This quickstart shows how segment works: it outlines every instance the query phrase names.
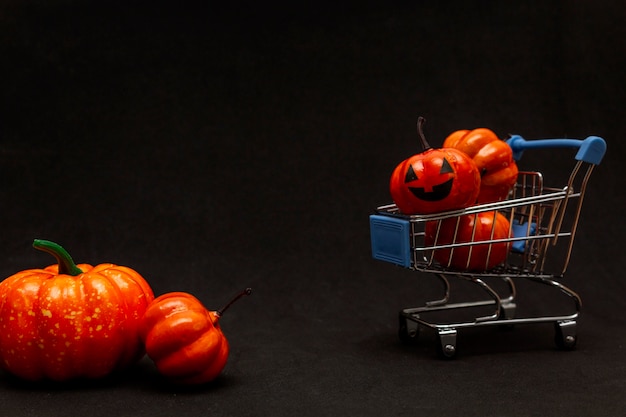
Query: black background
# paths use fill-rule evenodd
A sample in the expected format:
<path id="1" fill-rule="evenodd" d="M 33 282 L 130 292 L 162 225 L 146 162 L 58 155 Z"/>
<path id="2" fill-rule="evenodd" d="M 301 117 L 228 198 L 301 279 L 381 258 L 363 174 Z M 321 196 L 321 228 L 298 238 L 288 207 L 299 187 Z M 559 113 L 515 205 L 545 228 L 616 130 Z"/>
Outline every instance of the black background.
<path id="1" fill-rule="evenodd" d="M 71 252 L 77 262 L 131 265 L 150 282 L 156 294 L 177 290 L 192 292 L 214 310 L 241 289 L 251 285 L 255 293 L 232 308 L 221 322 L 232 349 L 227 367 L 217 382 L 192 390 L 180 390 L 162 383 L 147 357 L 126 373 L 93 383 L 29 385 L 0 373 L 0 402 L 3 416 L 101 415 L 202 416 L 267 415 L 333 415 L 618 416 L 626 409 L 623 254 L 623 187 L 626 11 L 621 1 L 479 1 L 303 2 L 296 6 L 265 2 L 159 1 L 8 1 L 0 9 L 0 186 L 2 276 L 53 262 L 30 247 L 34 237 L 55 240 Z M 397 340 L 397 310 L 440 296 L 440 286 L 433 278 L 370 259 L 368 216 L 377 205 L 389 202 L 388 178 L 397 163 L 417 151 L 415 124 L 418 114 L 427 117 L 426 133 L 435 146 L 449 133 L 460 128 L 490 127 L 502 137 L 514 132 L 527 138 L 603 136 L 608 144 L 608 154 L 591 179 L 572 260 L 564 282 L 581 294 L 583 305 L 577 350 L 565 352 L 555 349 L 551 325 L 460 332 L 458 359 L 438 360 L 433 339 L 409 348 Z M 574 159 L 569 151 L 526 153 L 520 166 L 542 170 L 548 181 L 560 186 Z M 530 288 L 520 300 L 532 309 L 553 301 Z"/>

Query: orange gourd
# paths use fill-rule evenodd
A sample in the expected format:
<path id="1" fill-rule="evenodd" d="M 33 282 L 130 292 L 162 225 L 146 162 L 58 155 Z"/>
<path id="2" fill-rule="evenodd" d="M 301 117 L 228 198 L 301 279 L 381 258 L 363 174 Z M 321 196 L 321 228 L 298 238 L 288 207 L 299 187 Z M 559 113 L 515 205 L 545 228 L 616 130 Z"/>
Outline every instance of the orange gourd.
<path id="1" fill-rule="evenodd" d="M 479 128 L 472 130 L 459 130 L 452 133 L 445 140 L 443 146 L 457 149 L 468 155 L 473 161 L 479 170 L 481 177 L 480 192 L 477 199 L 478 203 L 496 202 L 505 199 L 516 182 L 518 174 L 518 169 L 513 157 L 511 147 L 504 141 L 499 139 L 494 132 L 486 128 Z"/>
<path id="2" fill-rule="evenodd" d="M 248 288 L 233 299 L 222 310 L 210 311 L 193 295 L 183 292 L 166 293 L 156 298 L 147 309 L 141 323 L 140 336 L 145 343 L 147 355 L 153 360 L 159 373 L 173 382 L 183 384 L 199 384 L 209 382 L 217 378 L 225 366 L 229 355 L 229 344 L 220 327 L 219 320 L 226 309 L 236 300 L 251 293 L 251 289 Z"/>
<path id="3" fill-rule="evenodd" d="M 480 271 L 492 269 L 506 260 L 509 249 L 509 243 L 505 241 L 511 235 L 509 221 L 504 215 L 495 211 L 488 211 L 475 214 L 468 214 L 457 217 L 452 217 L 437 221 L 427 221 L 425 227 L 425 242 L 427 246 L 458 244 L 464 244 L 453 248 L 440 248 L 434 250 L 434 259 L 440 264 L 445 267 L 457 270 Z M 504 240 L 496 243 L 481 243 L 470 245 L 468 243 L 484 242 L 493 240 Z"/>
<path id="4" fill-rule="evenodd" d="M 71 258 L 63 248 L 51 241 L 35 240 L 33 246 L 37 249 L 48 252 L 56 257 L 59 263 L 42 269 L 29 269 L 10 276 L 0 283 L 0 366 L 5 370 L 23 379 L 34 381 L 45 379 L 61 381 L 77 378 L 98 378 L 129 366 L 141 358 L 145 354 L 138 332 L 138 327 L 145 310 L 154 297 L 152 289 L 140 274 L 130 268 L 107 263 L 94 266 L 87 264 L 74 264 Z"/>

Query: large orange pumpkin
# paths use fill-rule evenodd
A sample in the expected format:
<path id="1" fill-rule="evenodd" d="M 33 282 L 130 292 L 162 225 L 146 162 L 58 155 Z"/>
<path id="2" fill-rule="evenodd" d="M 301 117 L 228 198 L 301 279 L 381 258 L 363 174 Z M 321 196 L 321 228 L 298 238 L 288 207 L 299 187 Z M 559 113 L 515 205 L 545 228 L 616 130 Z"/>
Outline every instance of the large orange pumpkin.
<path id="1" fill-rule="evenodd" d="M 460 150 L 472 158 L 480 173 L 481 177 L 480 191 L 477 202 L 482 203 L 499 201 L 505 199 L 516 182 L 518 174 L 518 169 L 513 157 L 511 147 L 504 141 L 499 139 L 494 132 L 486 128 L 479 128 L 471 130 L 459 130 L 452 133 L 445 140 L 443 146 Z"/>
<path id="2" fill-rule="evenodd" d="M 47 379 L 61 381 L 76 378 L 100 378 L 134 363 L 145 354 L 139 337 L 138 328 L 145 310 L 154 297 L 152 289 L 139 273 L 127 267 L 107 263 L 94 266 L 87 264 L 75 264 L 65 250 L 53 242 L 37 240 L 32 245 L 57 257 L 59 264 L 40 269 L 29 269 L 10 276 L 0 283 L 0 367 L 21 378 L 33 381 Z"/>

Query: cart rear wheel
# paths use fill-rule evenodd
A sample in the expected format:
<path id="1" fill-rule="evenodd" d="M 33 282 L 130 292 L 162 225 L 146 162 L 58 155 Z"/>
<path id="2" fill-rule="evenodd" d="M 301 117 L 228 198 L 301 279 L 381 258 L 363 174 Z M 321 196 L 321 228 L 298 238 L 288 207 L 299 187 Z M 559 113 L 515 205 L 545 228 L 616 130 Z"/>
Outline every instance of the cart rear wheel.
<path id="1" fill-rule="evenodd" d="M 556 323 L 555 324 L 555 342 L 556 346 L 560 349 L 567 350 L 573 350 L 576 346 L 577 342 L 576 325 L 576 321 L 561 321 Z"/>
<path id="2" fill-rule="evenodd" d="M 405 344 L 416 344 L 419 336 L 419 324 L 414 321 L 409 319 L 401 312 L 399 315 L 399 326 L 398 335 L 401 342 Z"/>

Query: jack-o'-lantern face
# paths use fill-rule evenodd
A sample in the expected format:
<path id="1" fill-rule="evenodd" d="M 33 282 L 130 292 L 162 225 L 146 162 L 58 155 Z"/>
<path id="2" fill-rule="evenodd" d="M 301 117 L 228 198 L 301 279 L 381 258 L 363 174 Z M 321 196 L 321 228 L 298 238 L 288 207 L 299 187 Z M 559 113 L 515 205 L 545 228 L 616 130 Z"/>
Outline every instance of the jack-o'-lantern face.
<path id="1" fill-rule="evenodd" d="M 480 174 L 472 160 L 460 151 L 450 148 L 442 148 L 440 149 L 431 149 L 411 157 L 399 164 L 392 175 L 390 186 L 392 198 L 402 213 L 407 214 L 426 214 L 463 208 L 475 203 L 480 187 Z"/>
<path id="2" fill-rule="evenodd" d="M 440 176 L 423 175 L 421 179 L 416 172 L 412 164 L 409 163 L 405 178 L 405 182 L 408 188 L 415 197 L 421 200 L 428 201 L 439 201 L 444 199 L 450 195 L 455 177 L 453 168 L 445 157 L 442 160 L 441 167 L 439 171 Z"/>
<path id="3" fill-rule="evenodd" d="M 432 149 L 424 137 L 422 127 L 425 120 L 420 116 L 417 124 L 418 132 L 424 151 L 408 158 L 396 166 L 390 180 L 390 192 L 393 199 L 400 212 L 407 215 L 416 214 L 427 214 L 463 208 L 475 203 L 479 191 L 481 178 L 475 163 L 463 152 L 453 148 Z"/>

